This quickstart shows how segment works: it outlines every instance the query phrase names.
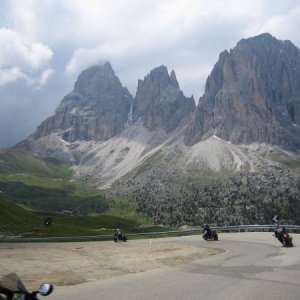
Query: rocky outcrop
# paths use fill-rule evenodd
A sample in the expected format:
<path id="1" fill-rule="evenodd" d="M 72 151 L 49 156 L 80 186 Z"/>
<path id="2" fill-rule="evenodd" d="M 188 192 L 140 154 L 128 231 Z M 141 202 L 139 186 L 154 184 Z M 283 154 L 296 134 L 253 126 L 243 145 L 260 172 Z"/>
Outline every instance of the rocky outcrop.
<path id="1" fill-rule="evenodd" d="M 127 89 L 123 87 L 111 66 L 107 61 L 104 65 L 91 67 L 81 73 L 77 80 L 73 91 L 64 98 L 56 110 L 55 115 L 44 121 L 33 135 L 34 140 L 55 132 L 60 134 L 65 141 L 72 142 L 76 140 L 107 140 L 121 132 L 124 128 L 126 122 L 127 122 L 130 106 L 133 100 Z"/>
<path id="2" fill-rule="evenodd" d="M 280 41 L 268 34 L 263 34 L 256 37 L 241 40 L 233 50 L 222 52 L 219 58 L 206 82 L 205 93 L 200 99 L 194 116 L 185 136 L 185 144 L 191 145 L 214 134 L 235 144 L 248 144 L 254 142 L 264 143 L 282 146 L 287 149 L 294 150 L 300 149 L 300 50 L 289 41 Z"/>
<path id="3" fill-rule="evenodd" d="M 195 108 L 195 103 L 193 97 L 189 98 L 185 97 L 179 87 L 174 70 L 169 76 L 166 66 L 161 66 L 152 70 L 143 80 L 139 80 L 136 96 L 133 105 L 133 120 L 142 119 L 145 127 L 151 130 L 162 128 L 169 132 L 176 128 L 182 119 L 189 115 Z"/>

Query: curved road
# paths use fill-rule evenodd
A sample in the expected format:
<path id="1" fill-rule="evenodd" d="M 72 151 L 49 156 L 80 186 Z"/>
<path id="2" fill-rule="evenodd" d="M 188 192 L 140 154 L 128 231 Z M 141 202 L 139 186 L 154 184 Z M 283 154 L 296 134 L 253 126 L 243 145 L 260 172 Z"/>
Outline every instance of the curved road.
<path id="1" fill-rule="evenodd" d="M 182 299 L 230 300 L 241 299 L 257 300 L 264 299 L 280 300 L 285 299 L 300 299 L 300 235 L 292 234 L 296 248 L 283 248 L 271 233 L 225 233 L 219 235 L 221 241 L 215 242 L 205 242 L 199 236 L 194 236 L 174 238 L 165 238 L 162 242 L 190 243 L 205 247 L 219 248 L 225 251 L 220 254 L 178 266 L 154 270 L 141 273 L 124 275 L 95 282 L 87 283 L 69 287 L 62 287 L 55 289 L 53 294 L 47 299 L 87 299 L 103 299 L 107 300 L 114 299 L 122 300 L 161 299 L 167 300 Z M 150 243 L 145 240 L 130 241 L 130 243 Z"/>

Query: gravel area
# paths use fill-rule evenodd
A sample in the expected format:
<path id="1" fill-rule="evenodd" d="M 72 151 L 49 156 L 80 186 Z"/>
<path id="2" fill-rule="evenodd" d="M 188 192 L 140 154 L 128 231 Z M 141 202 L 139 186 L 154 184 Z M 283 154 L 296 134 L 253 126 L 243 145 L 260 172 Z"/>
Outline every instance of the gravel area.
<path id="1" fill-rule="evenodd" d="M 42 282 L 50 282 L 57 286 L 71 285 L 98 280 L 130 273 L 136 273 L 159 268 L 181 264 L 204 257 L 216 254 L 219 250 L 203 248 L 194 245 L 181 243 L 164 242 L 163 239 L 157 239 L 150 244 L 150 240 L 128 241 L 127 243 L 101 242 L 50 243 L 18 244 L 0 244 L 0 277 L 11 272 L 16 272 L 22 279 L 26 287 L 30 289 L 34 289 Z"/>

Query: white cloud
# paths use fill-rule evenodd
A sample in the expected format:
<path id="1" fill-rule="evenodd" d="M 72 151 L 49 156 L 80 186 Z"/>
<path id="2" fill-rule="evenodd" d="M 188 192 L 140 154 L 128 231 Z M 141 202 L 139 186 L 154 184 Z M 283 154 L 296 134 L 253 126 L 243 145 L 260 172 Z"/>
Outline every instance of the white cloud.
<path id="1" fill-rule="evenodd" d="M 18 67 L 14 67 L 12 68 L 4 69 L 0 69 L 0 86 L 4 85 L 10 82 L 13 82 L 19 79 L 27 79 L 27 75 L 23 73 L 22 72 Z"/>
<path id="2" fill-rule="evenodd" d="M 16 32 L 10 29 L 1 27 L 0 30 L 0 68 L 3 78 L 2 85 L 11 81 L 14 81 L 21 78 L 26 79 L 30 81 L 32 77 L 36 76 L 36 73 L 40 72 L 44 72 L 43 70 L 47 65 L 53 56 L 53 51 L 47 46 L 39 42 L 30 43 L 24 39 Z M 43 75 L 43 84 L 48 76 Z"/>
<path id="3" fill-rule="evenodd" d="M 33 0 L 25 0 L 23 1 L 13 0 L 8 1 L 8 4 L 9 16 L 11 19 L 10 27 L 14 28 L 15 31 L 22 34 L 28 40 L 34 40 L 38 29 L 39 28 L 38 23 L 38 16 L 37 12 L 39 5 L 37 1 Z"/>
<path id="4" fill-rule="evenodd" d="M 27 84 L 32 87 L 34 91 L 40 90 L 48 81 L 53 75 L 56 72 L 51 68 L 45 69 L 42 73 L 35 77 L 28 77 L 27 75 L 26 80 Z"/>
<path id="5" fill-rule="evenodd" d="M 65 73 L 73 76 L 90 65 L 105 60 L 110 60 L 115 68 L 124 69 L 124 65 L 132 65 L 134 59 L 147 66 L 152 61 L 157 61 L 161 64 L 171 64 L 176 70 L 182 67 L 183 62 L 193 71 L 198 63 L 200 70 L 204 70 L 213 65 L 221 51 L 232 47 L 242 38 L 256 35 L 269 29 L 274 36 L 278 33 L 281 38 L 298 28 L 299 22 L 299 15 L 294 15 L 295 22 L 291 23 L 292 16 L 290 12 L 298 5 L 296 0 L 290 0 L 287 4 L 279 0 L 226 0 L 226 4 L 221 0 L 127 0 L 91 0 L 87 1 L 77 0 L 46 0 L 42 1 L 34 0 L 10 0 L 10 12 L 14 21 L 10 24 L 16 30 L 32 40 L 40 40 L 49 45 L 59 57 L 61 51 L 68 51 L 69 57 L 65 57 Z M 277 27 L 268 25 L 281 15 L 287 16 Z M 186 77 L 182 74 L 183 81 L 191 80 L 191 87 L 195 86 L 199 78 Z M 206 78 L 208 74 L 201 74 L 201 78 Z M 178 56 L 184 60 L 179 61 Z M 198 54 L 198 60 L 194 60 Z"/>
<path id="6" fill-rule="evenodd" d="M 48 80 L 52 77 L 55 72 L 54 69 L 50 68 L 49 68 L 45 70 L 44 70 L 41 75 L 39 79 L 39 83 L 41 86 L 45 85 Z"/>
<path id="7" fill-rule="evenodd" d="M 71 76 L 76 75 L 81 71 L 86 68 L 90 66 L 103 63 L 102 57 L 106 57 L 104 56 L 108 53 L 105 53 L 105 47 L 101 47 L 97 48 L 91 49 L 84 48 L 76 49 L 71 59 L 68 63 L 65 71 L 68 76 Z"/>
<path id="8" fill-rule="evenodd" d="M 281 13 L 270 17 L 263 25 L 260 30 L 262 32 L 269 32 L 276 36 L 277 38 L 285 40 L 289 39 L 299 47 L 300 47 L 300 38 L 298 29 L 300 25 L 300 4 L 297 6 L 291 9 L 285 13 Z"/>
<path id="9" fill-rule="evenodd" d="M 16 32 L 10 29 L 6 28 L 0 28 L 0 66 L 1 68 L 5 67 L 18 66 L 21 68 L 38 69 L 42 67 L 46 64 L 52 59 L 53 53 L 51 49 L 47 46 L 39 42 L 30 44 L 23 40 L 21 36 Z"/>

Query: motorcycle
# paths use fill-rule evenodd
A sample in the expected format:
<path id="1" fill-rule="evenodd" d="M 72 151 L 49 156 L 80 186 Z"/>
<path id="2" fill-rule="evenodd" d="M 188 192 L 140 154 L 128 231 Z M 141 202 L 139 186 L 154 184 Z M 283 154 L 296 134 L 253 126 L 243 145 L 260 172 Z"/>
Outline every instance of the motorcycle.
<path id="1" fill-rule="evenodd" d="M 209 231 L 204 229 L 202 232 L 202 236 L 204 240 L 218 240 L 218 235 L 216 231 L 215 230 L 211 230 Z"/>
<path id="2" fill-rule="evenodd" d="M 284 227 L 278 227 L 278 225 L 276 231 L 275 229 L 275 234 L 274 234 L 277 239 L 281 242 L 284 247 L 293 247 L 293 245 L 292 238 Z"/>
<path id="3" fill-rule="evenodd" d="M 127 238 L 125 234 L 123 233 L 115 233 L 114 236 L 114 242 L 123 241 L 123 242 L 127 242 Z"/>
<path id="4" fill-rule="evenodd" d="M 38 290 L 32 292 L 28 291 L 24 285 L 19 277 L 14 273 L 10 273 L 0 279 L 0 300 L 38 300 L 37 295 L 39 294 L 43 296 L 47 296 L 52 293 L 53 289 L 53 285 L 46 283 L 41 284 Z"/>

